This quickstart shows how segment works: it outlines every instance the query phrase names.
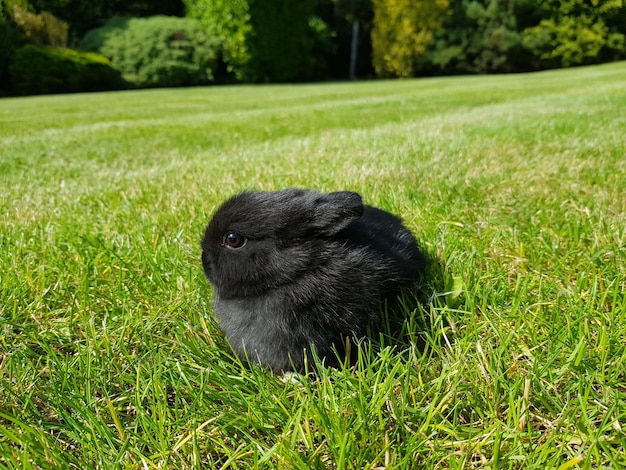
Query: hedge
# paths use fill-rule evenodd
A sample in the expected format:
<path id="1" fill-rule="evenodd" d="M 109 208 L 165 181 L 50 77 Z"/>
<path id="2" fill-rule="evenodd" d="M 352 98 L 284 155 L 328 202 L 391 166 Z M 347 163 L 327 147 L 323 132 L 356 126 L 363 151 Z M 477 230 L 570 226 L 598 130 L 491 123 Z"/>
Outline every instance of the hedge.
<path id="1" fill-rule="evenodd" d="M 42 46 L 28 45 L 16 50 L 9 71 L 14 91 L 19 94 L 42 94 L 87 91 L 100 91 L 124 88 L 125 84 L 120 75 L 106 58 L 96 53 L 86 53 L 64 48 L 54 48 Z"/>

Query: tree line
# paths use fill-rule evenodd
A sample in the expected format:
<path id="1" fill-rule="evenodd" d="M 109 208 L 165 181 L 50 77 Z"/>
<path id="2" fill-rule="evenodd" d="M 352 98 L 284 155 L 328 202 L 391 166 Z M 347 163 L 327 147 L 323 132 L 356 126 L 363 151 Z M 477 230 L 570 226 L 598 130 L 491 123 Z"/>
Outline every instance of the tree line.
<path id="1" fill-rule="evenodd" d="M 626 57 L 626 7 L 623 0 L 152 0 L 0 0 L 0 91 L 21 94 L 136 87 L 192 85 L 225 82 L 285 82 L 366 77 L 409 77 L 450 74 L 519 72 L 620 60 Z"/>

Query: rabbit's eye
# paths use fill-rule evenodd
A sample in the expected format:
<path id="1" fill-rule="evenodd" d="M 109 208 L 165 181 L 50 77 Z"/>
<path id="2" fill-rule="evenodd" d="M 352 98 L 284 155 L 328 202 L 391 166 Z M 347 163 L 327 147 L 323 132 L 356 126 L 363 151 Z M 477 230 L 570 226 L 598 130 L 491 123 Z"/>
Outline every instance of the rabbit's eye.
<path id="1" fill-rule="evenodd" d="M 237 233 L 233 232 L 228 232 L 223 236 L 221 244 L 223 246 L 231 248 L 239 248 L 243 247 L 246 243 L 247 239 L 243 236 Z"/>

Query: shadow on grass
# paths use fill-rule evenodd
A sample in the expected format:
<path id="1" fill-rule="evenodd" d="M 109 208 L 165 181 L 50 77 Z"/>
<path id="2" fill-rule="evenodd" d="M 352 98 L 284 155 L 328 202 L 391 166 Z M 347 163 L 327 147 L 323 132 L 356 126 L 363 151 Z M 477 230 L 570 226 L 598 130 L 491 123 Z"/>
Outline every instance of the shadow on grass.
<path id="1" fill-rule="evenodd" d="M 372 337 L 373 344 L 380 347 L 404 347 L 415 344 L 420 350 L 424 349 L 427 334 L 434 328 L 442 327 L 439 325 L 433 325 L 433 321 L 441 322 L 442 318 L 439 314 L 435 320 L 432 314 L 442 310 L 450 300 L 449 278 L 441 261 L 433 255 L 427 253 L 427 266 L 422 274 L 411 287 L 400 293 L 395 302 L 388 304 L 382 313 L 382 323 L 378 338 Z"/>
<path id="2" fill-rule="evenodd" d="M 336 348 L 336 358 L 326 358 L 322 361 L 313 354 L 313 360 L 309 364 L 309 369 L 313 375 L 322 367 L 340 368 L 366 367 L 377 362 L 375 357 L 388 348 L 392 354 L 399 354 L 412 348 L 416 351 L 423 353 L 429 348 L 440 348 L 451 341 L 451 333 L 445 312 L 453 308 L 458 301 L 459 292 L 453 284 L 452 277 L 438 258 L 428 253 L 426 268 L 412 286 L 404 290 L 395 298 L 388 300 L 381 314 L 381 322 L 378 328 L 371 328 L 367 337 L 346 339 L 346 343 Z"/>

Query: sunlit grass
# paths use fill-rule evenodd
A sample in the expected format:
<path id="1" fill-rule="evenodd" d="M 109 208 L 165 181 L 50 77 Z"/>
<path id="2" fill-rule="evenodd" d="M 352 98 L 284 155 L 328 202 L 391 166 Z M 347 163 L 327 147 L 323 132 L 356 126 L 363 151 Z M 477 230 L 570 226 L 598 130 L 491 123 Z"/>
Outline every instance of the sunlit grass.
<path id="1" fill-rule="evenodd" d="M 0 464 L 10 468 L 481 468 L 620 468 L 626 465 L 626 139 L 626 64 L 619 64 L 530 74 L 288 86 L 242 86 L 0 99 Z M 234 358 L 211 312 L 211 290 L 201 270 L 199 241 L 210 214 L 222 200 L 242 189 L 276 189 L 291 186 L 359 191 L 367 202 L 399 214 L 441 266 L 420 296 L 432 301 L 407 313 L 411 342 L 364 345 L 356 369 L 323 371 L 318 381 L 291 383 L 258 368 L 247 370 Z"/>

